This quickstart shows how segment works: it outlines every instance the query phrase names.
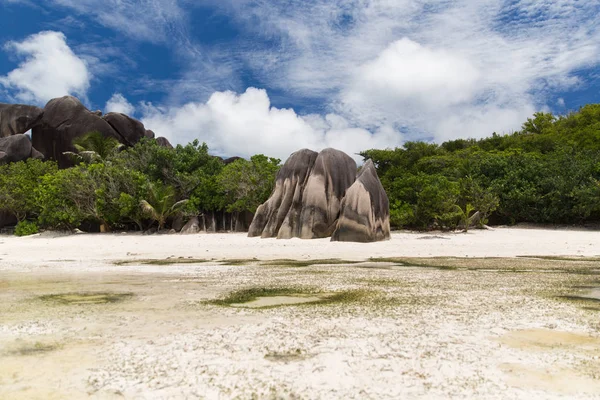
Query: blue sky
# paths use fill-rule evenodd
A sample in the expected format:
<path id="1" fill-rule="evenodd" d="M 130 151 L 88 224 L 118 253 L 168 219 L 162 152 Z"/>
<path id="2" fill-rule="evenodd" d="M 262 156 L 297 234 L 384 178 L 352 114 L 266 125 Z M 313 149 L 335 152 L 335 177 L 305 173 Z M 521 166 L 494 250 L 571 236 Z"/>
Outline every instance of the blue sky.
<path id="1" fill-rule="evenodd" d="M 479 137 L 516 130 L 534 111 L 548 110 L 559 114 L 578 109 L 581 105 L 600 101 L 600 0 L 156 0 L 0 0 L 0 102 L 16 102 L 43 105 L 51 98 L 71 94 L 79 97 L 90 109 L 125 112 L 142 120 L 151 129 L 175 143 L 185 143 L 197 138 L 208 143 L 214 154 L 247 156 L 258 152 L 283 158 L 298 148 L 336 147 L 353 154 L 368 148 L 396 147 L 407 140 L 443 141 L 461 137 Z"/>

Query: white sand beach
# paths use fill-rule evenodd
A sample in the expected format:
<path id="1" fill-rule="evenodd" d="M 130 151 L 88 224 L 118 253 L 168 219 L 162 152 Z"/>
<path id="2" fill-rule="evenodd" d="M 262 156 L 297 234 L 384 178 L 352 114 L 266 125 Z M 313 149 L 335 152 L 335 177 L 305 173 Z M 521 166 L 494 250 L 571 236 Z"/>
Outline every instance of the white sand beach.
<path id="1" fill-rule="evenodd" d="M 23 238 L 0 236 L 0 399 L 126 398 L 288 399 L 427 399 L 460 398 L 507 399 L 600 398 L 600 231 L 500 228 L 466 233 L 438 233 L 396 232 L 390 241 L 368 244 L 248 238 L 243 234 L 160 235 L 116 234 L 41 235 Z M 271 290 L 286 289 L 264 301 L 233 302 L 231 307 L 214 301 L 246 289 Z"/>
<path id="2" fill-rule="evenodd" d="M 511 257 L 530 255 L 600 256 L 600 231 L 584 230 L 499 228 L 491 230 L 471 230 L 467 233 L 451 233 L 393 232 L 391 240 L 377 243 L 353 243 L 331 242 L 327 239 L 306 240 L 296 239 L 286 240 L 249 238 L 243 233 L 229 233 L 186 235 L 98 234 L 62 235 L 51 233 L 22 238 L 0 235 L 0 257 L 4 263 L 34 265 L 38 263 L 69 258 L 80 260 L 103 261 L 142 258 L 191 257 L 201 259 L 223 259 L 254 258 L 265 260 L 286 258 L 301 259 L 338 258 L 352 260 L 363 260 L 373 257 Z"/>

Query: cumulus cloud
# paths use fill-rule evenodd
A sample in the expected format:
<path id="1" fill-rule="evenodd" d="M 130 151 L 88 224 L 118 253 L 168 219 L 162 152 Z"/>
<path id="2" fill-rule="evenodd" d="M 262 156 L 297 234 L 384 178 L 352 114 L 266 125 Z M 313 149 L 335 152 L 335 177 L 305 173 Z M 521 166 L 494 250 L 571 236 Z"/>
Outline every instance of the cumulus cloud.
<path id="1" fill-rule="evenodd" d="M 178 0 L 49 0 L 55 4 L 68 8 L 80 14 L 92 15 L 96 21 L 108 27 L 124 33 L 133 38 L 155 42 L 164 42 L 173 38 L 173 34 L 179 34 L 182 28 L 182 21 L 186 18 Z"/>
<path id="2" fill-rule="evenodd" d="M 392 43 L 373 60 L 366 63 L 360 67 L 355 75 L 353 84 L 348 91 L 355 96 L 363 95 L 369 99 L 376 98 L 396 102 L 417 101 L 425 106 L 452 105 L 471 100 L 476 89 L 480 73 L 471 63 L 468 59 L 456 55 L 442 49 L 436 50 L 425 47 L 407 38 L 403 38 Z"/>
<path id="3" fill-rule="evenodd" d="M 304 3 L 256 2 L 249 0 L 223 0 L 224 8 L 251 32 L 269 39 L 268 46 L 261 48 L 254 47 L 244 54 L 248 63 L 268 86 L 302 97 L 319 98 L 329 105 L 329 109 L 361 126 L 400 126 L 407 131 L 410 139 L 432 137 L 437 141 L 459 137 L 480 137 L 517 129 L 533 110 L 547 109 L 547 103 L 555 103 L 556 93 L 587 85 L 579 71 L 600 66 L 600 26 L 597 22 L 599 0 L 582 2 L 577 0 L 470 0 L 375 1 L 337 2 L 314 0 L 308 8 Z"/>
<path id="4" fill-rule="evenodd" d="M 108 113 L 112 112 L 121 113 L 131 116 L 135 111 L 135 107 L 120 93 L 115 93 L 107 102 L 105 106 L 105 112 Z"/>
<path id="5" fill-rule="evenodd" d="M 0 76 L 0 83 L 12 97 L 19 101 L 30 103 L 42 104 L 53 98 L 71 94 L 85 98 L 90 84 L 91 75 L 88 70 L 86 62 L 76 55 L 67 44 L 65 35 L 61 32 L 45 31 L 30 36 L 21 42 L 9 42 L 5 45 L 5 49 L 14 53 L 23 60 L 18 67 L 4 76 Z"/>
<path id="6" fill-rule="evenodd" d="M 338 115 L 321 116 L 317 115 L 299 116 L 294 110 L 272 107 L 266 91 L 249 87 L 244 93 L 224 92 L 215 92 L 206 103 L 189 103 L 179 107 L 164 108 L 144 103 L 142 121 L 148 128 L 176 143 L 183 143 L 198 139 L 207 143 L 214 153 L 229 156 L 237 155 L 247 157 L 254 154 L 260 153 L 285 159 L 294 151 L 303 148 L 318 150 L 328 147 L 334 147 L 353 155 L 358 160 L 362 159 L 355 153 L 372 148 L 397 147 L 401 142 L 401 135 L 390 127 L 382 127 L 373 133 L 361 128 L 353 126 L 344 118 Z"/>

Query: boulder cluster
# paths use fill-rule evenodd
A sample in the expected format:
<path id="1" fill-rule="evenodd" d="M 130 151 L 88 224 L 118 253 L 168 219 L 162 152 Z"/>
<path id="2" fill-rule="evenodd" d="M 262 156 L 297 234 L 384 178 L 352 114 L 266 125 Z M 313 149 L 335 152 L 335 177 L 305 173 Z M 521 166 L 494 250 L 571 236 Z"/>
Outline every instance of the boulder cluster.
<path id="1" fill-rule="evenodd" d="M 73 140 L 88 133 L 96 131 L 107 137 L 111 137 L 128 146 L 132 146 L 144 137 L 154 138 L 154 132 L 147 130 L 141 122 L 122 113 L 109 113 L 104 115 L 99 111 L 91 112 L 76 97 L 67 96 L 50 100 L 43 109 L 34 106 L 15 104 L 0 104 L 0 163 L 20 161 L 29 158 L 46 158 L 56 160 L 61 168 L 70 166 L 71 161 L 65 152 L 74 152 Z M 166 138 L 156 138 L 157 142 L 164 146 L 171 146 Z M 31 140 L 24 134 L 31 130 Z"/>
<path id="2" fill-rule="evenodd" d="M 389 200 L 380 182 L 373 164 L 370 160 L 365 163 L 357 177 L 357 165 L 351 157 L 341 151 L 333 149 L 326 149 L 318 153 L 304 148 L 292 154 L 280 170 L 276 178 L 275 188 L 269 199 L 258 208 L 249 230 L 249 237 L 260 236 L 264 238 L 276 237 L 280 239 L 298 238 L 307 239 L 331 237 L 331 241 L 372 242 L 390 239 L 389 208 Z"/>

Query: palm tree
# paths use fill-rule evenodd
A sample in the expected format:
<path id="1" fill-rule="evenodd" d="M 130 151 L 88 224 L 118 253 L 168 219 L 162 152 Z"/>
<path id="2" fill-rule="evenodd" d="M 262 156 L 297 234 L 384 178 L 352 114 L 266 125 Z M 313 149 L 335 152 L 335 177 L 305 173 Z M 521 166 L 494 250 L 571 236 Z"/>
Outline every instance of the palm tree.
<path id="1" fill-rule="evenodd" d="M 159 226 L 158 229 L 162 230 L 167 219 L 167 218 L 180 212 L 181 212 L 189 200 L 185 199 L 185 200 L 176 201 L 175 192 L 174 187 L 157 183 L 149 183 L 148 200 L 142 200 L 140 203 L 143 212 L 155 221 L 157 221 Z"/>
<path id="2" fill-rule="evenodd" d="M 475 209 L 470 203 L 467 203 L 464 210 L 458 205 L 454 205 L 455 209 L 457 210 L 460 216 L 461 221 L 464 226 L 464 232 L 468 232 L 469 227 L 471 220 L 470 222 L 471 213 L 476 210 Z"/>
<path id="3" fill-rule="evenodd" d="M 105 160 L 120 151 L 123 146 L 118 140 L 112 137 L 106 137 L 101 133 L 97 131 L 92 131 L 82 136 L 78 137 L 73 140 L 73 146 L 77 152 L 64 152 L 63 154 L 70 156 L 74 161 L 79 162 L 93 163 Z"/>

